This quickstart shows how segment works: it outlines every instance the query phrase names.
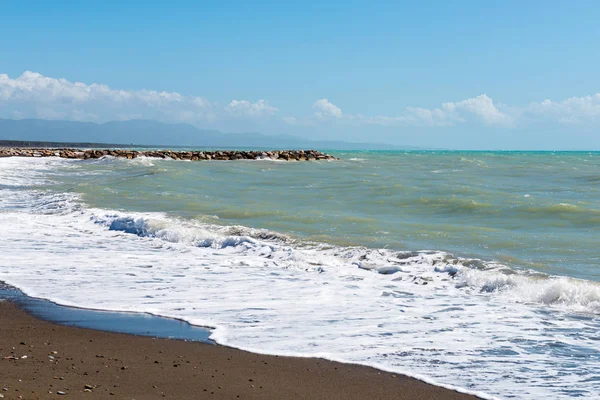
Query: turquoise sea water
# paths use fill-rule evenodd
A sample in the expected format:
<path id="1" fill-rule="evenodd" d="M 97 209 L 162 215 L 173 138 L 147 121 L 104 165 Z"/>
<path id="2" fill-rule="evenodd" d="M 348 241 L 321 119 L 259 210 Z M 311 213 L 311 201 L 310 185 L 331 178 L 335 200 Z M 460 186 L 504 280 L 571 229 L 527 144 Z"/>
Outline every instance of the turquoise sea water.
<path id="1" fill-rule="evenodd" d="M 79 178 L 67 173 L 62 179 L 90 205 L 126 210 L 167 212 L 173 215 L 221 224 L 263 228 L 325 243 L 405 250 L 441 250 L 468 257 L 497 261 L 515 268 L 529 268 L 543 272 L 600 281 L 600 153 L 556 152 L 332 152 L 342 161 L 321 163 L 245 162 L 231 163 L 225 162 L 199 163 L 158 162 L 151 166 L 123 164 L 117 169 L 113 165 L 91 164 L 86 167 L 94 176 L 84 174 Z"/>
<path id="2" fill-rule="evenodd" d="M 234 161 L 190 162 L 143 158 L 131 160 L 109 158 L 86 160 L 0 158 L 0 278 L 32 295 L 69 305 L 109 310 L 150 312 L 214 328 L 212 339 L 219 343 L 265 353 L 313 356 L 360 363 L 413 375 L 432 382 L 500 398 L 600 398 L 600 152 L 343 152 L 331 151 L 341 160 L 324 162 Z"/>

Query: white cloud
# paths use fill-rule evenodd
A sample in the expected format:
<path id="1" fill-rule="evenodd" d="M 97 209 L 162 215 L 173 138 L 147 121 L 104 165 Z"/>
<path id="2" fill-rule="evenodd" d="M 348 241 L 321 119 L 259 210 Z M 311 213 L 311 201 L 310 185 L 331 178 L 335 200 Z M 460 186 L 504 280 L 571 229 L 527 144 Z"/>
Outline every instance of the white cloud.
<path id="1" fill-rule="evenodd" d="M 253 103 L 244 100 L 240 101 L 234 100 L 224 110 L 205 98 L 197 96 L 188 96 L 175 92 L 147 90 L 123 90 L 115 89 L 103 84 L 88 84 L 49 77 L 35 72 L 27 71 L 20 76 L 14 79 L 5 74 L 0 74 L 0 117 L 13 118 L 17 116 L 24 118 L 67 119 L 74 120 L 100 122 L 133 118 L 158 120 L 168 122 L 184 122 L 199 124 L 230 118 L 234 115 L 238 117 L 258 117 L 271 115 L 279 111 L 264 100 Z"/>
<path id="2" fill-rule="evenodd" d="M 334 121 L 338 124 L 363 125 L 375 125 L 387 127 L 425 126 L 434 127 L 445 127 L 470 123 L 508 127 L 547 123 L 574 124 L 600 124 L 600 93 L 558 101 L 546 100 L 519 107 L 511 107 L 494 102 L 492 98 L 485 94 L 463 100 L 445 102 L 434 108 L 406 107 L 395 114 L 368 116 L 361 114 L 344 113 L 342 109 L 325 98 L 315 101 L 312 106 L 313 115 L 308 117 L 295 116 L 288 114 L 280 118 L 271 118 L 279 113 L 279 109 L 263 99 L 253 102 L 246 100 L 233 100 L 225 106 L 220 106 L 201 96 L 189 96 L 174 92 L 147 90 L 123 90 L 96 83 L 88 84 L 50 77 L 34 72 L 27 71 L 17 78 L 11 78 L 5 74 L 0 74 L 0 118 L 42 118 L 100 122 L 129 119 L 150 119 L 168 122 L 185 122 L 202 126 L 214 123 L 216 127 L 238 127 L 263 119 L 280 126 L 263 125 L 267 128 L 317 126 L 325 121 Z"/>
<path id="3" fill-rule="evenodd" d="M 322 119 L 329 118 L 334 118 L 346 123 L 359 124 L 368 124 L 386 126 L 449 126 L 475 119 L 489 125 L 507 125 L 511 123 L 511 118 L 498 109 L 491 98 L 483 94 L 476 97 L 456 102 L 445 102 L 438 108 L 431 109 L 416 107 L 406 107 L 404 111 L 395 116 L 386 116 L 382 115 L 372 116 L 367 116 L 360 114 L 344 114 L 341 109 L 325 99 L 318 100 L 312 105 L 316 116 Z"/>
<path id="4" fill-rule="evenodd" d="M 253 117 L 257 117 L 270 116 L 275 114 L 279 111 L 278 108 L 269 105 L 267 101 L 260 99 L 256 103 L 252 103 L 246 100 L 232 100 L 226 108 L 227 111 L 237 116 Z"/>
<path id="5" fill-rule="evenodd" d="M 82 104 L 97 101 L 107 101 L 121 104 L 128 103 L 136 103 L 156 107 L 174 103 L 179 104 L 184 103 L 189 106 L 205 108 L 210 106 L 210 102 L 201 97 L 185 96 L 175 92 L 160 92 L 151 90 L 129 91 L 112 89 L 106 85 L 93 83 L 89 85 L 79 82 L 72 82 L 65 79 L 58 79 L 44 76 L 38 73 L 27 71 L 17 78 L 12 80 L 5 74 L 0 74 L 0 101 L 37 102 L 45 104 L 52 103 L 67 103 Z"/>
<path id="6" fill-rule="evenodd" d="M 329 101 L 325 98 L 318 100 L 313 104 L 313 108 L 315 111 L 315 115 L 320 118 L 324 119 L 331 118 L 338 118 L 336 119 L 342 118 L 343 113 L 341 109 Z"/>
<path id="7" fill-rule="evenodd" d="M 574 123 L 578 124 L 600 120 L 600 93 L 581 97 L 572 97 L 561 101 L 555 102 L 548 99 L 538 103 L 531 103 L 524 111 L 525 115 L 534 118 L 548 120 L 554 120 L 561 123 Z"/>
<path id="8" fill-rule="evenodd" d="M 593 95 L 569 98 L 562 101 L 545 100 L 537 103 L 532 103 L 524 107 L 510 107 L 503 105 L 497 105 L 488 95 L 484 94 L 461 101 L 442 103 L 440 107 L 434 108 L 407 107 L 396 116 L 365 116 L 361 114 L 344 114 L 339 116 L 343 122 L 357 124 L 368 124 L 392 127 L 411 126 L 422 126 L 443 127 L 472 122 L 480 122 L 488 126 L 499 126 L 510 127 L 536 123 L 588 124 L 600 121 L 600 92 Z"/>
<path id="9" fill-rule="evenodd" d="M 504 124 L 510 123 L 510 117 L 498 110 L 492 99 L 485 94 L 483 94 L 476 97 L 457 102 L 451 102 L 443 103 L 441 112 L 445 114 L 449 119 L 455 118 L 460 120 L 466 114 L 470 114 L 474 115 L 483 121 L 484 123 L 489 125 Z"/>

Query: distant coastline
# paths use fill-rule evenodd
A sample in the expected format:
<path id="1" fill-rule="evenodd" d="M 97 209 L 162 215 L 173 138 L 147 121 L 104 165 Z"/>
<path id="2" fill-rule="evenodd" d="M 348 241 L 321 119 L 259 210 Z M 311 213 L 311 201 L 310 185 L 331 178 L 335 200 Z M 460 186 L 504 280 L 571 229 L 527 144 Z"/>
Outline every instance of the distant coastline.
<path id="1" fill-rule="evenodd" d="M 137 120 L 115 121 L 98 124 L 87 122 L 56 120 L 26 119 L 14 120 L 0 118 L 0 141 L 78 144 L 70 147 L 82 147 L 157 148 L 208 148 L 239 149 L 312 149 L 325 150 L 329 149 L 344 150 L 420 150 L 416 147 L 398 146 L 382 143 L 357 143 L 323 139 L 315 140 L 286 135 L 267 135 L 256 132 L 228 133 L 215 130 L 202 129 L 186 124 L 170 124 L 147 120 Z"/>

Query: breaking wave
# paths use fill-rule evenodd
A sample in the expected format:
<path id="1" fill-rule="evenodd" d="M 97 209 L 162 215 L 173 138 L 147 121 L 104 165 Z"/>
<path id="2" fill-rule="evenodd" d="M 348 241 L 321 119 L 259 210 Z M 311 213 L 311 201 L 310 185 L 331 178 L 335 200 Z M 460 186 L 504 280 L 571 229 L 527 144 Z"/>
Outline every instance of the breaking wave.
<path id="1" fill-rule="evenodd" d="M 401 373 L 446 386 L 458 386 L 488 397 L 544 398 L 598 397 L 600 390 L 596 377 L 600 366 L 600 288 L 599 283 L 515 268 L 490 259 L 464 257 L 437 250 L 403 251 L 313 242 L 280 232 L 235 225 L 218 225 L 211 219 L 177 217 L 166 213 L 144 213 L 87 207 L 75 193 L 51 191 L 52 159 L 43 165 L 29 160 L 25 169 L 19 161 L 2 162 L 0 200 L 0 279 L 33 295 L 67 305 L 107 310 L 145 312 L 186 320 L 193 324 L 214 327 L 212 338 L 219 343 L 261 353 L 318 357 L 363 364 Z"/>
<path id="2" fill-rule="evenodd" d="M 118 231 L 142 237 L 159 239 L 168 242 L 220 250 L 228 248 L 240 254 L 257 255 L 290 267 L 308 270 L 318 267 L 322 270 L 332 263 L 388 275 L 396 274 L 396 278 L 400 280 L 407 276 L 414 282 L 428 284 L 449 278 L 456 288 L 466 288 L 499 297 L 508 302 L 535 303 L 563 308 L 569 311 L 600 314 L 600 283 L 548 275 L 529 270 L 516 270 L 496 262 L 457 257 L 442 251 L 393 251 L 386 249 L 371 249 L 359 247 L 340 247 L 319 243 L 301 242 L 288 236 L 275 232 L 238 226 L 218 226 L 183 220 L 162 215 L 124 214 L 95 210 L 90 218 L 94 223 L 102 225 L 113 231 Z"/>

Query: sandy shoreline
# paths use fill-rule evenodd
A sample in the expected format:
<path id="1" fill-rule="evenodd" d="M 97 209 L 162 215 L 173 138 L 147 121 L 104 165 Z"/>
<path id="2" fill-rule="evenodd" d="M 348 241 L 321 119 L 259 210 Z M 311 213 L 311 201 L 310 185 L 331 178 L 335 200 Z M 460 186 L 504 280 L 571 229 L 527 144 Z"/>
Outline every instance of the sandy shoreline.
<path id="1" fill-rule="evenodd" d="M 61 397 L 81 398 L 152 399 L 166 398 L 181 399 L 213 398 L 218 399 L 442 399 L 475 399 L 476 397 L 455 392 L 400 375 L 379 371 L 373 368 L 343 364 L 317 359 L 283 357 L 259 355 L 225 347 L 193 342 L 152 338 L 61 326 L 34 318 L 7 301 L 0 301 L 0 393 L 7 399 L 45 399 Z"/>

